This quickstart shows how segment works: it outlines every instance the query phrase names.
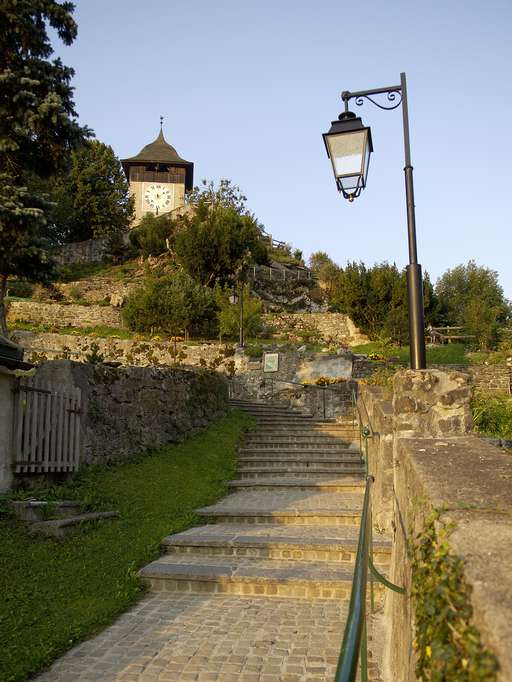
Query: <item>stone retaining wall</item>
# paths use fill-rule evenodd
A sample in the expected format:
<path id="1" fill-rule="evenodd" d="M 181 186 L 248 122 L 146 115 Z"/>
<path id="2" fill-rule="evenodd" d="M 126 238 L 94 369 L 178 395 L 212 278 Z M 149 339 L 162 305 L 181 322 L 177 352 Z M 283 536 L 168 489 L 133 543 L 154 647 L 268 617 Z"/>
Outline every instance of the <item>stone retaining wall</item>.
<path id="1" fill-rule="evenodd" d="M 108 306 L 91 305 L 85 306 L 74 304 L 44 303 L 25 301 L 11 301 L 8 308 L 7 319 L 8 323 L 27 322 L 35 325 L 40 324 L 54 325 L 60 327 L 71 326 L 76 327 L 107 326 L 117 328 L 122 326 L 121 313 L 119 309 Z"/>
<path id="2" fill-rule="evenodd" d="M 276 313 L 263 315 L 264 322 L 276 332 L 288 332 L 292 333 L 300 331 L 315 331 L 319 333 L 321 342 L 339 344 L 348 346 L 368 343 L 368 338 L 362 334 L 347 315 L 339 313 L 327 313 L 315 312 L 313 313 Z"/>
<path id="3" fill-rule="evenodd" d="M 81 421 L 82 463 L 97 463 L 121 459 L 165 444 L 178 442 L 226 412 L 228 395 L 227 384 L 220 374 L 209 370 L 195 370 L 174 368 L 150 367 L 111 368 L 100 365 L 85 364 L 63 360 L 43 363 L 38 369 L 37 376 L 62 388 L 77 386 L 82 390 L 83 413 Z"/>
<path id="4" fill-rule="evenodd" d="M 119 363 L 125 366 L 139 366 L 143 367 L 160 365 L 169 366 L 176 365 L 173 342 L 141 341 L 109 337 L 103 338 L 92 336 L 77 336 L 69 334 L 45 333 L 37 333 L 25 331 L 19 331 L 11 333 L 11 338 L 25 349 L 25 357 L 28 361 L 37 362 L 47 359 L 70 359 L 84 362 L 94 346 L 105 361 Z M 186 343 L 177 343 L 178 364 L 193 366 L 206 367 L 228 373 L 234 369 L 234 347 L 214 343 L 208 344 L 190 345 Z"/>
<path id="5" fill-rule="evenodd" d="M 476 388 L 484 392 L 497 393 L 512 393 L 512 367 L 505 365 L 477 365 L 469 367 L 469 372 L 472 378 L 473 384 Z"/>
<path id="6" fill-rule="evenodd" d="M 358 403 L 365 423 L 370 422 L 374 435 L 369 440 L 369 471 L 375 477 L 373 501 L 376 524 L 394 535 L 390 577 L 395 584 L 405 587 L 406 596 L 386 590 L 385 612 L 386 630 L 389 636 L 386 646 L 386 671 L 388 678 L 398 682 L 415 680 L 416 657 L 413 645 L 415 634 L 415 605 L 410 597 L 412 578 L 412 555 L 428 516 L 434 509 L 439 512 L 438 528 L 453 523 L 454 529 L 448 539 L 450 553 L 461 558 L 464 564 L 464 579 L 472 590 L 473 624 L 480 632 L 483 644 L 498 657 L 501 668 L 498 678 L 501 682 L 512 679 L 512 653 L 509 646 L 512 629 L 509 615 L 512 607 L 512 581 L 508 569 L 512 553 L 512 524 L 510 520 L 512 497 L 509 483 L 512 477 L 512 460 L 509 455 L 470 434 L 471 420 L 469 403 L 471 392 L 469 372 L 430 370 L 417 371 L 405 370 L 395 374 L 393 394 L 371 386 L 360 386 Z"/>
<path id="7" fill-rule="evenodd" d="M 61 265 L 66 265 L 78 263 L 88 263 L 101 262 L 105 257 L 108 251 L 108 239 L 90 239 L 85 241 L 66 244 L 59 248 L 53 255 L 57 263 Z"/>

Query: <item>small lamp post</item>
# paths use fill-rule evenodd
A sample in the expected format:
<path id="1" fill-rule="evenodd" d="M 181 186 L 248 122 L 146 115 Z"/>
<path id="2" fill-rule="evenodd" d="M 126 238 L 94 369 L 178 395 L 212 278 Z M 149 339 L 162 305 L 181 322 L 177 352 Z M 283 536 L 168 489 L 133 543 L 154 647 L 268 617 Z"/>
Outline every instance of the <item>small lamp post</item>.
<path id="1" fill-rule="evenodd" d="M 370 128 L 363 125 L 361 119 L 348 109 L 348 102 L 353 99 L 359 107 L 366 99 L 383 110 L 392 110 L 402 105 L 405 160 L 405 179 L 408 231 L 409 263 L 406 270 L 407 276 L 410 343 L 410 364 L 412 369 L 426 369 L 425 334 L 422 271 L 417 259 L 417 249 L 413 181 L 413 169 L 411 162 L 406 75 L 402 72 L 400 85 L 355 92 L 344 91 L 341 96 L 345 106 L 337 121 L 333 121 L 330 130 L 323 137 L 328 157 L 331 161 L 337 187 L 344 197 L 351 202 L 358 197 L 366 185 L 370 154 L 373 150 L 372 138 Z M 373 97 L 383 94 L 387 95 L 388 105 L 377 102 Z"/>
<path id="2" fill-rule="evenodd" d="M 239 347 L 244 349 L 244 335 L 243 312 L 243 283 L 240 284 L 240 295 L 234 289 L 232 293 L 229 297 L 230 304 L 234 305 L 239 304 Z"/>

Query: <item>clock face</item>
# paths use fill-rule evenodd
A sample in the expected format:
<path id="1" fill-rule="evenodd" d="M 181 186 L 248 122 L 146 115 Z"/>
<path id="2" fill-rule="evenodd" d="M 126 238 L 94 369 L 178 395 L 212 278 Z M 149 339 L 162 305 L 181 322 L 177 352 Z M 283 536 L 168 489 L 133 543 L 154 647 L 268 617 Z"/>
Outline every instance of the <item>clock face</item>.
<path id="1" fill-rule="evenodd" d="M 165 185 L 159 184 L 152 184 L 145 190 L 145 199 L 151 208 L 157 211 L 170 208 L 172 195 L 170 190 Z"/>

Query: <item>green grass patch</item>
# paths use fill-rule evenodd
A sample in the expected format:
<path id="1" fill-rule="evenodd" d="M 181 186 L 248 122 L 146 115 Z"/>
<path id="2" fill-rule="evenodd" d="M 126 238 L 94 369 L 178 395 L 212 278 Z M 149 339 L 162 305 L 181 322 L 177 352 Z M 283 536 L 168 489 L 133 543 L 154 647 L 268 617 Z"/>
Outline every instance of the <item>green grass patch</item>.
<path id="1" fill-rule="evenodd" d="M 58 281 L 63 282 L 69 282 L 78 281 L 95 277 L 107 277 L 118 280 L 123 280 L 135 270 L 141 267 L 136 259 L 121 264 L 103 263 L 77 263 L 59 267 L 58 273 Z"/>
<path id="2" fill-rule="evenodd" d="M 475 393 L 472 400 L 473 422 L 476 431 L 491 437 L 507 439 L 512 441 L 512 397 L 506 394 L 500 395 L 490 395 L 482 393 Z"/>
<path id="3" fill-rule="evenodd" d="M 426 348 L 427 364 L 457 364 L 464 365 L 468 364 L 469 360 L 466 354 L 466 347 L 462 344 L 452 343 L 450 344 L 430 346 Z M 404 346 L 400 347 L 396 346 L 391 346 L 377 342 L 372 342 L 351 347 L 353 353 L 367 355 L 374 354 L 381 355 L 386 358 L 397 358 L 400 362 L 409 363 L 409 346 Z"/>
<path id="4" fill-rule="evenodd" d="M 126 329 L 104 326 L 79 327 L 67 326 L 60 327 L 53 324 L 45 324 L 43 323 L 35 324 L 27 322 L 17 321 L 8 326 L 11 331 L 30 331 L 36 333 L 57 333 L 62 335 L 85 336 L 90 335 L 105 338 L 113 337 L 123 339 L 132 339 L 136 333 Z M 138 334 L 137 336 L 142 336 L 149 341 L 150 335 L 142 335 Z"/>
<path id="5" fill-rule="evenodd" d="M 212 503 L 225 494 L 227 481 L 233 477 L 235 469 L 235 447 L 244 429 L 253 422 L 252 418 L 240 412 L 233 412 L 182 444 L 167 447 L 120 464 L 85 469 L 70 483 L 39 491 L 30 491 L 26 496 L 50 499 L 79 499 L 87 509 L 119 509 L 121 516 L 119 520 L 82 528 L 73 536 L 60 540 L 36 537 L 29 534 L 25 525 L 15 520 L 6 504 L 2 504 L 0 519 L 0 545 L 2 549 L 2 570 L 0 574 L 0 637 L 0 681 L 5 682 L 22 681 L 47 666 L 61 654 L 82 639 L 93 635 L 139 598 L 143 591 L 136 574 L 137 570 L 161 554 L 159 544 L 165 535 L 178 532 L 201 522 L 194 512 L 195 508 Z"/>

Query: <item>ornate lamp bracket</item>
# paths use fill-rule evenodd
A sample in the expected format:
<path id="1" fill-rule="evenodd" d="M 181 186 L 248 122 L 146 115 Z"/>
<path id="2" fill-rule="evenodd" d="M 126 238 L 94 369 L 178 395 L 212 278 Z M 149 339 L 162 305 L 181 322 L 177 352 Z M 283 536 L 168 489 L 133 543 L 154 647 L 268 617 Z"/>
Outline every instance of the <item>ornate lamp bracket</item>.
<path id="1" fill-rule="evenodd" d="M 397 108 L 401 105 L 403 98 L 401 85 L 364 91 L 358 91 L 356 92 L 344 91 L 340 94 L 345 106 L 345 112 L 348 112 L 348 104 L 350 100 L 354 99 L 357 106 L 362 106 L 366 98 L 368 100 L 373 104 L 379 108 L 385 110 L 392 110 Z M 372 98 L 376 95 L 386 95 L 386 100 L 389 104 L 384 104 Z"/>

